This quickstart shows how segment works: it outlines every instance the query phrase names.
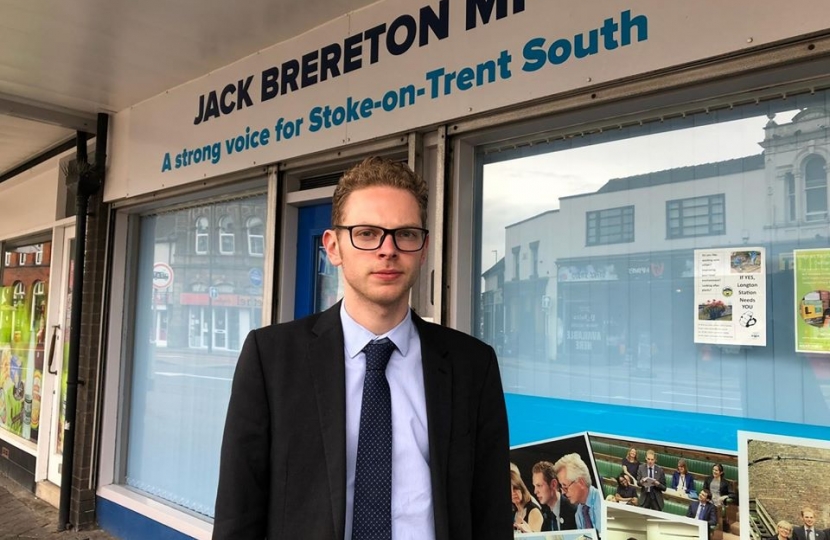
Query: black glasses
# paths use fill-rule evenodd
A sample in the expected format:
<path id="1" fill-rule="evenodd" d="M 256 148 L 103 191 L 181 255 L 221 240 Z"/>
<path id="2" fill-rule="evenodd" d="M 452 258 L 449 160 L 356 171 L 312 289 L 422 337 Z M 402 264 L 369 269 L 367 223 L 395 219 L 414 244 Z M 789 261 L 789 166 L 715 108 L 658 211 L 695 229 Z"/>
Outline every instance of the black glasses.
<path id="1" fill-rule="evenodd" d="M 392 236 L 395 247 L 402 252 L 417 252 L 423 248 L 429 231 L 423 228 L 413 227 L 390 229 L 369 225 L 359 225 L 347 226 L 337 225 L 333 228 L 348 231 L 352 245 L 357 249 L 367 251 L 372 251 L 380 248 L 388 235 Z"/>

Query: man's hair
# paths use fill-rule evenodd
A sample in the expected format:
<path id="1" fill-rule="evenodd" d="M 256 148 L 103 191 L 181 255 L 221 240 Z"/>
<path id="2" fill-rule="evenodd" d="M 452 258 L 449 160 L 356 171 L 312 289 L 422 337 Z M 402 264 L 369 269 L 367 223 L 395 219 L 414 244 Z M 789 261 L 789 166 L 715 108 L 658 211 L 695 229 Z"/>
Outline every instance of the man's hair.
<path id="1" fill-rule="evenodd" d="M 700 492 L 702 494 L 706 494 L 707 498 L 707 502 L 708 501 L 712 500 L 712 495 L 711 491 L 707 488 L 703 488 Z"/>
<path id="2" fill-rule="evenodd" d="M 802 517 L 804 516 L 804 513 L 809 511 L 811 513 L 815 516 L 816 512 L 815 511 L 812 507 L 806 506 L 802 508 L 800 512 Z"/>
<path id="3" fill-rule="evenodd" d="M 341 221 L 345 202 L 349 195 L 354 191 L 370 187 L 385 186 L 405 190 L 412 194 L 418 203 L 421 221 L 421 227 L 425 227 L 427 219 L 428 193 L 428 187 L 425 181 L 411 170 L 406 164 L 375 156 L 368 158 L 346 171 L 337 184 L 332 200 L 332 225 L 344 225 Z"/>
<path id="4" fill-rule="evenodd" d="M 584 480 L 585 485 L 590 487 L 592 484 L 590 473 L 587 466 L 578 453 L 571 453 L 560 458 L 554 465 L 554 469 L 557 477 L 560 470 L 565 469 L 567 479 L 572 482 L 576 481 L 581 478 Z"/>
<path id="5" fill-rule="evenodd" d="M 547 461 L 542 461 L 535 464 L 532 469 L 532 474 L 541 474 L 544 476 L 545 480 L 548 485 L 554 480 L 558 480 L 556 477 L 554 466 L 551 462 Z"/>

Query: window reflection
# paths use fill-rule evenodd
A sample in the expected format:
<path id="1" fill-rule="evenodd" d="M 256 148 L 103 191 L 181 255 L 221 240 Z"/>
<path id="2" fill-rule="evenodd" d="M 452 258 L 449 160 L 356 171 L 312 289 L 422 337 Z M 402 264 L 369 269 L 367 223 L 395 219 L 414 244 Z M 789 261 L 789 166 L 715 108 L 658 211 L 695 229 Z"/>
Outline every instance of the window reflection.
<path id="1" fill-rule="evenodd" d="M 479 154 L 483 163 L 478 315 L 477 334 L 498 349 L 506 391 L 586 401 L 830 425 L 830 376 L 818 367 L 818 355 L 795 353 L 793 250 L 830 247 L 826 164 L 830 151 L 830 109 L 826 92 L 766 104 L 727 108 L 705 114 L 677 114 L 677 118 L 574 137 L 550 137 L 551 142 Z M 695 250 L 763 246 L 768 261 L 763 292 L 766 302 L 767 346 L 695 343 Z M 759 392 L 770 399 L 751 399 Z"/>
<path id="2" fill-rule="evenodd" d="M 125 484 L 200 514 L 212 516 L 218 472 L 219 450 L 232 378 L 239 352 L 248 333 L 262 325 L 264 246 L 251 242 L 263 228 L 266 211 L 265 196 L 260 196 L 195 207 L 141 217 L 136 299 L 132 374 L 129 430 Z M 247 224 L 248 245 L 237 251 L 235 224 Z M 213 241 L 209 231 L 217 231 Z"/>

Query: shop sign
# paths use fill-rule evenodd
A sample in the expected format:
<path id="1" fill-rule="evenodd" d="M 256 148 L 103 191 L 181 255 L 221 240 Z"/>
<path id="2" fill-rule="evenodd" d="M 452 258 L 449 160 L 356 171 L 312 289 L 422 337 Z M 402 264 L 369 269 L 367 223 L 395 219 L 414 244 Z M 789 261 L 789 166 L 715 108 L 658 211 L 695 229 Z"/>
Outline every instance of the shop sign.
<path id="1" fill-rule="evenodd" d="M 433 125 L 445 124 L 456 119 L 638 75 L 740 51 L 826 29 L 830 24 L 830 13 L 824 0 L 801 0 L 798 10 L 779 10 L 773 19 L 752 0 L 677 2 L 642 0 L 635 2 L 582 2 L 570 8 L 560 2 L 515 0 L 384 0 L 350 13 L 133 106 L 115 121 L 125 125 L 127 151 L 115 155 L 130 155 L 123 177 L 106 184 L 105 200 L 137 195 L 251 167 Z M 708 29 L 703 40 L 699 29 Z"/>
<path id="2" fill-rule="evenodd" d="M 569 265 L 560 267 L 558 273 L 558 281 L 563 282 L 578 282 L 601 281 L 614 281 L 619 279 L 617 275 L 615 265 L 613 264 L 599 264 L 597 265 L 589 264 L 587 265 Z"/>
<path id="3" fill-rule="evenodd" d="M 263 273 L 261 269 L 257 268 L 251 268 L 249 271 L 249 281 L 254 287 L 258 287 L 262 286 L 263 282 Z"/>
<path id="4" fill-rule="evenodd" d="M 262 307 L 262 296 L 257 296 L 217 293 L 215 297 L 207 293 L 197 293 L 188 292 L 180 294 L 180 304 L 184 305 L 203 306 L 228 307 L 249 307 L 258 308 Z"/>

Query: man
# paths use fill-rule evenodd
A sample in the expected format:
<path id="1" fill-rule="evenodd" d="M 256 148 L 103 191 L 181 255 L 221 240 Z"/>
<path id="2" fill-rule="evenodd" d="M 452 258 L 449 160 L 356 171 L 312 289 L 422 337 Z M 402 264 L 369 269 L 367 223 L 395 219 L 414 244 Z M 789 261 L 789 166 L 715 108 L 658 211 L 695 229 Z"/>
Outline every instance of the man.
<path id="1" fill-rule="evenodd" d="M 508 437 L 505 406 L 495 354 L 492 348 L 465 334 L 423 321 L 408 308 L 408 297 L 427 253 L 427 185 L 404 165 L 371 157 L 344 174 L 333 195 L 332 227 L 321 238 L 330 262 L 341 269 L 345 287 L 343 301 L 322 314 L 253 331 L 246 340 L 235 373 L 223 440 L 213 539 L 218 540 L 277 540 L 300 537 L 326 540 L 513 539 L 512 526 L 506 503 L 510 485 Z"/>
<path id="2" fill-rule="evenodd" d="M 554 465 L 546 460 L 534 464 L 532 471 L 532 478 L 535 496 L 542 507 L 544 520 L 541 532 L 577 529 L 575 516 L 576 508 L 567 500 L 560 496 L 560 486 L 555 474 Z"/>
<path id="3" fill-rule="evenodd" d="M 662 511 L 664 504 L 663 493 L 666 489 L 666 481 L 664 472 L 662 468 L 656 464 L 656 456 L 654 451 L 650 449 L 646 452 L 646 463 L 640 465 L 637 476 L 638 485 L 642 487 L 639 500 L 639 506 Z"/>
<path id="4" fill-rule="evenodd" d="M 554 470 L 563 495 L 572 503 L 577 504 L 576 513 L 576 524 L 578 529 L 600 529 L 600 522 L 602 494 L 597 488 L 593 486 L 589 471 L 587 466 L 578 453 L 571 453 L 560 458 L 554 465 Z"/>
<path id="5" fill-rule="evenodd" d="M 702 520 L 708 522 L 710 530 L 717 526 L 717 513 L 715 505 L 711 503 L 711 492 L 705 488 L 700 491 L 698 498 L 700 500 L 690 503 L 686 516 L 690 518 Z"/>
<path id="6" fill-rule="evenodd" d="M 810 507 L 805 507 L 801 509 L 801 518 L 804 525 L 800 526 L 794 527 L 793 532 L 793 538 L 796 540 L 828 540 L 825 531 L 816 529 L 815 524 L 815 511 Z"/>

